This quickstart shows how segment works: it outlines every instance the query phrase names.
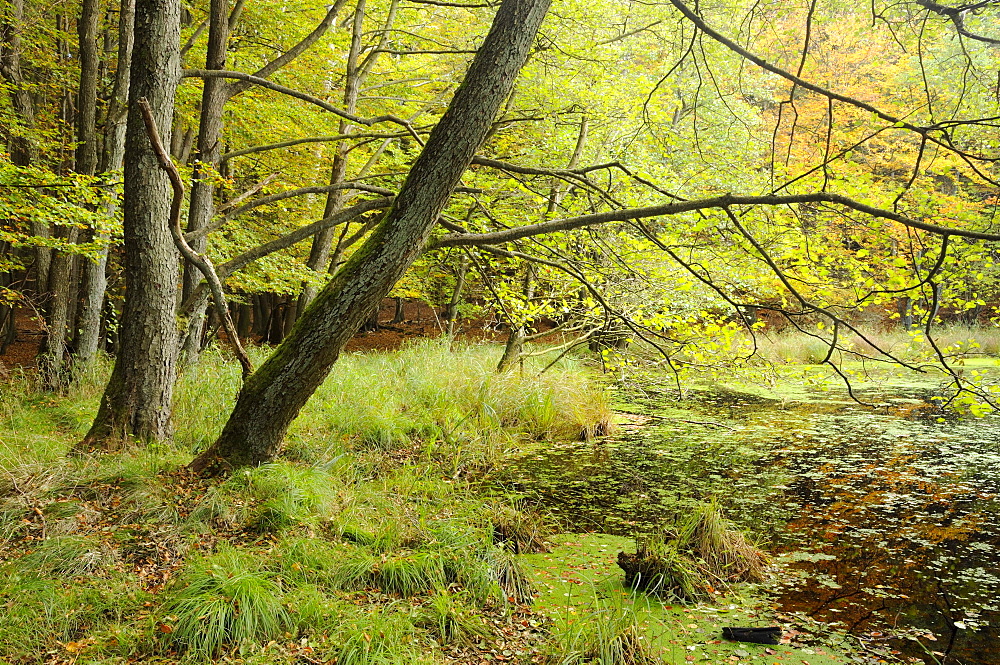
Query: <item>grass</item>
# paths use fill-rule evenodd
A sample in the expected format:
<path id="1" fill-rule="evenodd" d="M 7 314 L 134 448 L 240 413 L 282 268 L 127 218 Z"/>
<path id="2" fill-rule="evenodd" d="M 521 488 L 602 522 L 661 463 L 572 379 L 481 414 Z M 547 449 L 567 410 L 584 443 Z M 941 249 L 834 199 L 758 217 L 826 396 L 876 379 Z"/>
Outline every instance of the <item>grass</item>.
<path id="1" fill-rule="evenodd" d="M 653 653 L 645 628 L 632 608 L 597 599 L 593 607 L 578 621 L 557 633 L 558 639 L 548 661 L 561 665 L 574 665 L 578 663 L 598 663 L 602 665 L 653 665 L 663 661 Z"/>
<path id="2" fill-rule="evenodd" d="M 223 546 L 213 555 L 193 560 L 188 565 L 184 576 L 163 608 L 164 620 L 160 625 L 166 641 L 199 660 L 207 660 L 219 654 L 224 646 L 254 644 L 280 637 L 292 626 L 292 619 L 282 602 L 282 587 L 274 574 L 261 568 L 259 559 L 249 553 Z"/>
<path id="3" fill-rule="evenodd" d="M 937 360 L 936 352 L 927 339 L 922 329 L 909 331 L 898 328 L 888 330 L 861 328 L 863 335 L 848 332 L 839 343 L 850 352 L 887 360 L 881 351 L 887 351 L 897 358 L 910 362 Z M 942 325 L 932 328 L 932 339 L 945 356 L 952 359 L 975 357 L 1000 357 L 1000 328 L 985 326 Z M 760 357 L 771 362 L 782 363 L 815 364 L 822 362 L 827 355 L 830 346 L 817 337 L 797 331 L 784 331 L 777 333 L 758 334 L 756 338 Z M 858 358 L 851 353 L 844 353 L 837 351 L 832 358 L 836 361 L 848 361 Z M 829 332 L 816 330 L 816 335 L 829 339 Z"/>
<path id="4" fill-rule="evenodd" d="M 714 500 L 697 505 L 675 525 L 669 528 L 637 538 L 635 554 L 621 552 L 618 556 L 619 565 L 625 572 L 626 583 L 636 588 L 682 601 L 708 598 L 716 587 L 725 587 L 734 582 L 759 582 L 764 581 L 771 559 L 747 538 L 746 534 L 725 518 L 718 503 Z"/>
<path id="5" fill-rule="evenodd" d="M 549 618 L 544 600 L 549 590 L 529 557 L 544 557 L 554 537 L 550 521 L 519 500 L 484 495 L 477 481 L 524 441 L 572 438 L 607 429 L 611 410 L 586 370 L 571 360 L 538 378 L 531 367 L 499 376 L 493 371 L 500 348 L 424 343 L 394 354 L 346 355 L 294 424 L 285 456 L 269 465 L 237 472 L 224 481 L 205 481 L 183 472 L 186 462 L 216 436 L 239 384 L 239 368 L 212 351 L 178 383 L 174 442 L 106 455 L 68 457 L 64 454 L 85 432 L 99 399 L 104 373 L 82 378 L 63 396 L 40 394 L 28 376 L 15 377 L 0 394 L 0 658 L 23 665 L 72 661 L 90 664 L 236 662 L 276 665 L 297 662 L 408 663 L 478 662 L 517 652 L 523 659 L 636 663 L 664 657 L 644 615 L 624 606 L 579 608 L 585 624 Z M 616 580 L 615 593 L 631 594 Z M 549 570 L 561 570 L 562 562 L 549 562 Z"/>
<path id="6" fill-rule="evenodd" d="M 12 376 L 0 393 L 0 603 L 0 660 L 29 664 L 70 660 L 99 664 L 135 661 L 196 663 L 236 659 L 246 662 L 441 663 L 443 648 L 458 653 L 490 651 L 510 617 L 526 612 L 533 592 L 517 553 L 545 548 L 546 521 L 516 502 L 483 496 L 471 482 L 525 440 L 578 436 L 608 424 L 611 409 L 585 369 L 569 361 L 537 378 L 531 368 L 498 376 L 493 370 L 500 348 L 423 342 L 395 354 L 345 355 L 293 427 L 286 456 L 268 465 L 239 471 L 222 482 L 201 480 L 184 473 L 184 464 L 218 434 L 239 385 L 239 368 L 214 351 L 180 377 L 176 390 L 174 441 L 105 455 L 65 456 L 88 428 L 110 368 L 105 364 L 60 395 L 41 393 L 29 374 Z M 537 643 L 520 644 L 525 653 L 539 653 Z"/>

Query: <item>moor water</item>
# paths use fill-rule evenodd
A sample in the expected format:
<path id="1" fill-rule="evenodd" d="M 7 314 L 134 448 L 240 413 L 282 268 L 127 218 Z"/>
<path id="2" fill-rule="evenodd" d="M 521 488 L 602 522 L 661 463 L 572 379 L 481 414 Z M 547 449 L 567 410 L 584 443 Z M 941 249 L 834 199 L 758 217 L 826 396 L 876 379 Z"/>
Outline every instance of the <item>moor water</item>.
<path id="1" fill-rule="evenodd" d="M 661 526 L 693 502 L 716 496 L 733 520 L 764 538 L 768 550 L 783 555 L 791 574 L 775 579 L 772 588 L 777 603 L 787 612 L 801 612 L 854 633 L 866 646 L 935 664 L 1000 665 L 1000 484 L 1000 418 L 961 419 L 937 409 L 929 391 L 901 390 L 861 395 L 883 405 L 876 409 L 861 406 L 835 391 L 800 396 L 799 400 L 777 400 L 717 389 L 692 392 L 680 403 L 672 393 L 647 386 L 628 389 L 626 412 L 633 412 L 633 423 L 608 440 L 593 443 L 541 444 L 522 455 L 505 471 L 505 481 L 561 515 L 569 529 L 631 535 Z"/>

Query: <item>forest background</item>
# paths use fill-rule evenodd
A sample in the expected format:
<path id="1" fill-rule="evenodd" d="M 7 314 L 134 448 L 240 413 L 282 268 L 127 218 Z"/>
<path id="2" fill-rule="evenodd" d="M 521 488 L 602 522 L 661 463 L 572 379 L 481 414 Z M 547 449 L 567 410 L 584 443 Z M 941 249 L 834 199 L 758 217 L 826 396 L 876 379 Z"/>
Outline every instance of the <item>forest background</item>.
<path id="1" fill-rule="evenodd" d="M 459 155 L 422 150 L 483 39 L 491 6 L 412 2 L 320 8 L 215 3 L 209 6 L 81 4 L 56 13 L 18 0 L 5 9 L 3 35 L 4 123 L 9 151 L 3 167 L 4 340 L 12 339 L 15 308 L 31 308 L 44 323 L 43 370 L 47 386 L 57 390 L 86 368 L 100 345 L 117 351 L 116 370 L 85 448 L 132 436 L 155 440 L 170 435 L 171 391 L 178 365 L 194 363 L 207 337 L 230 320 L 230 337 L 280 342 L 318 294 L 384 280 L 336 317 L 299 325 L 339 340 L 305 363 L 321 369 L 311 378 L 288 369 L 303 353 L 302 338 L 283 347 L 242 393 L 244 408 L 279 424 L 240 454 L 223 442 L 210 453 L 234 465 L 273 458 L 286 427 L 352 335 L 386 294 L 420 299 L 492 317 L 511 332 L 507 365 L 542 320 L 566 333 L 637 337 L 656 349 L 671 369 L 733 353 L 735 336 L 782 320 L 827 343 L 831 367 L 841 351 L 900 362 L 857 327 L 862 322 L 928 327 L 938 318 L 989 323 L 996 299 L 992 222 L 995 198 L 996 39 L 988 33 L 990 3 L 952 8 L 927 2 L 888 7 L 687 5 L 559 6 L 535 38 L 526 13 L 511 16 L 510 32 L 532 43 L 505 66 L 510 77 L 527 64 L 509 90 L 492 90 L 497 111 L 467 109 L 442 137 L 486 122 Z M 357 248 L 383 246 L 394 198 L 408 177 L 414 192 L 442 189 L 421 213 L 430 220 L 406 244 L 406 255 L 376 258 Z M 170 227 L 168 174 L 158 167 L 139 108 L 145 96 L 190 196 L 174 200 L 186 231 Z M 958 404 L 991 404 L 990 391 L 953 372 Z M 422 152 L 427 165 L 470 161 L 450 175 L 411 169 Z M 268 402 L 260 385 L 280 385 L 297 396 L 288 403 Z M 354 258 L 380 268 L 360 281 L 343 269 Z M 490 96 L 469 70 L 465 87 L 474 103 Z M 934 347 L 940 363 L 954 350 Z M 508 41 L 494 55 L 514 51 Z"/>
<path id="2" fill-rule="evenodd" d="M 558 340 L 549 351 L 596 350 L 607 367 L 628 340 L 677 379 L 754 358 L 760 336 L 791 328 L 818 345 L 817 361 L 850 382 L 851 364 L 892 363 L 921 372 L 934 364 L 950 382 L 947 405 L 979 415 L 997 408 L 988 375 L 955 367 L 976 342 L 936 335 L 940 323 L 996 326 L 998 311 L 996 202 L 1000 71 L 992 1 L 952 6 L 923 1 L 862 7 L 840 3 L 591 3 L 506 0 L 502 4 L 412 0 L 316 6 L 307 2 L 67 2 L 54 5 L 8 0 L 0 18 L 0 114 L 6 149 L 0 162 L 0 338 L 6 349 L 26 315 L 45 333 L 37 362 L 42 393 L 71 400 L 105 377 L 102 350 L 115 362 L 90 428 L 53 448 L 83 457 L 140 442 L 154 458 L 179 427 L 196 428 L 195 445 L 154 464 L 161 493 L 184 489 L 194 502 L 171 517 L 152 518 L 165 497 L 144 498 L 148 521 L 178 524 L 194 514 L 217 529 L 259 534 L 309 526 L 336 502 L 279 459 L 291 424 L 340 358 L 344 345 L 389 296 L 442 307 L 449 335 L 461 318 L 488 322 L 507 336 L 497 371 L 527 402 L 509 407 L 468 407 L 486 421 L 541 436 L 606 430 L 606 404 L 584 388 L 565 421 L 547 410 L 553 398 L 511 372 L 532 354 L 527 342 Z M 236 402 L 226 422 L 197 425 L 175 409 L 175 387 L 210 368 L 199 357 L 216 337 L 237 353 L 243 372 L 217 381 Z M 344 522 L 335 537 L 384 556 L 401 548 L 475 568 L 482 559 L 449 559 L 440 529 L 379 542 L 375 526 L 356 534 Z M 196 645 L 189 632 L 166 648 L 213 657 L 233 644 L 258 643 L 291 627 L 290 618 L 242 634 L 231 605 L 214 643 Z M 10 491 L 35 507 L 47 543 L 45 513 L 69 485 L 26 470 Z M 460 420 L 405 431 L 415 440 L 457 446 L 454 477 L 461 466 Z M 191 579 L 169 600 L 142 600 L 158 607 L 156 630 L 171 635 L 186 592 L 208 581 Z M 929 349 L 916 361 L 875 333 L 896 326 Z M 197 474 L 230 476 L 222 490 L 161 474 L 187 466 Z M 154 571 L 176 571 L 188 551 L 168 538 Z M 389 583 L 370 562 L 337 588 Z M 62 644 L 75 644 L 96 619 L 61 624 Z M 237 571 L 251 561 L 220 548 L 213 564 Z M 120 653 L 107 631 L 87 644 Z M 150 653 L 148 629 L 142 638 L 122 651 Z M 33 400 L 11 388 L 10 413 Z M 34 517 L 10 532 L 36 537 Z M 359 381 L 352 399 L 380 394 Z M 278 345 L 246 353 L 241 341 Z M 195 631 L 203 605 L 185 616 Z M 147 458 L 130 475 L 150 477 Z M 469 591 L 479 578 L 457 576 Z M 153 542 L 147 525 L 136 542 Z M 259 471 L 228 475 L 243 465 Z"/>

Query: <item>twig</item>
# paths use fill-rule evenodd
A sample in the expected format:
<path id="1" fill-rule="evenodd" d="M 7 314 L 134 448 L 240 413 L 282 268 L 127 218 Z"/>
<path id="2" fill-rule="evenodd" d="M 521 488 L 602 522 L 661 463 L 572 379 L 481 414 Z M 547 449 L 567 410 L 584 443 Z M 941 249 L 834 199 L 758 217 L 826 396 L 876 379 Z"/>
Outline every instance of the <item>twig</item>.
<path id="1" fill-rule="evenodd" d="M 235 352 L 240 363 L 245 381 L 253 371 L 253 367 L 242 345 L 231 317 L 221 283 L 209 258 L 194 251 L 186 242 L 180 224 L 180 212 L 184 194 L 184 187 L 180 174 L 168 155 L 159 136 L 148 100 L 144 96 L 138 102 L 146 129 L 160 166 L 168 174 L 173 190 L 170 214 L 170 228 L 175 244 L 185 259 L 197 267 L 209 283 L 214 301 L 225 328 L 234 346 Z"/>

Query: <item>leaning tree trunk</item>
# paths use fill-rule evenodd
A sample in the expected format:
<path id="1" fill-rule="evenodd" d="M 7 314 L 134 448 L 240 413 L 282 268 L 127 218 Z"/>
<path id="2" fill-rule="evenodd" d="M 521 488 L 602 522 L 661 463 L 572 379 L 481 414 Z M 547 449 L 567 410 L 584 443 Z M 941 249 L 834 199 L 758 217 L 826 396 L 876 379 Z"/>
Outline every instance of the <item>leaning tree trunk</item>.
<path id="1" fill-rule="evenodd" d="M 179 28 L 180 6 L 178 0 L 137 0 L 135 10 L 134 48 L 132 60 L 124 169 L 124 270 L 126 294 L 115 364 L 96 419 L 79 448 L 108 447 L 129 437 L 145 440 L 158 440 L 169 437 L 177 342 L 177 323 L 175 319 L 178 257 L 168 225 L 172 192 L 167 176 L 159 167 L 140 113 L 138 100 L 148 98 L 158 126 L 167 132 L 171 126 L 175 94 L 179 73 Z"/>
<path id="2" fill-rule="evenodd" d="M 499 108 L 511 90 L 549 4 L 549 0 L 503 0 L 492 27 L 448 109 L 431 134 L 391 208 L 372 235 L 327 284 L 276 351 L 246 383 L 219 439 L 190 465 L 196 472 L 217 473 L 232 467 L 260 464 L 275 458 L 289 425 L 324 378 L 348 341 L 375 305 L 379 304 L 421 251 L 440 213 L 490 128 Z"/>

